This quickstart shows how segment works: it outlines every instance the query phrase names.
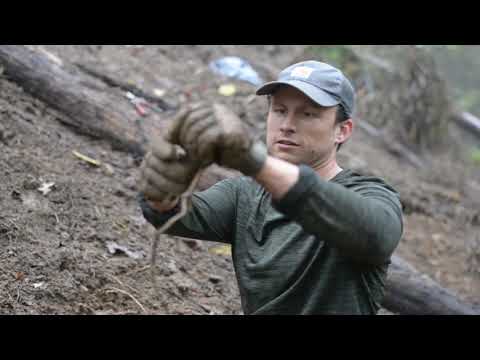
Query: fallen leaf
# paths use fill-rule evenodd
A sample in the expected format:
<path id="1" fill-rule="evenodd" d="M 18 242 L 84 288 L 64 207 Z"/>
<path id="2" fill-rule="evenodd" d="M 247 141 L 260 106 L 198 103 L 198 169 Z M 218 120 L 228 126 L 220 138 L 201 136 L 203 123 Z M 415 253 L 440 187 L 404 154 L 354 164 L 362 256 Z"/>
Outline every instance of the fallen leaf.
<path id="1" fill-rule="evenodd" d="M 56 184 L 53 182 L 45 182 L 40 185 L 40 186 L 37 190 L 41 192 L 44 196 L 48 194 L 48 193 L 52 191 L 52 187 Z"/>
<path id="2" fill-rule="evenodd" d="M 74 150 L 73 152 L 72 150 L 73 155 L 82 160 L 92 165 L 96 166 L 100 166 L 101 163 L 98 161 L 82 154 Z"/>
<path id="3" fill-rule="evenodd" d="M 38 282 L 31 285 L 36 289 L 39 288 L 44 288 L 45 286 L 45 282 Z"/>
<path id="4" fill-rule="evenodd" d="M 16 280 L 19 281 L 23 281 L 25 277 L 25 273 L 20 271 L 21 272 L 16 272 L 15 277 Z"/>
<path id="5" fill-rule="evenodd" d="M 110 176 L 114 175 L 115 172 L 112 166 L 108 164 L 105 163 L 104 166 L 104 170 L 107 175 Z"/>
<path id="6" fill-rule="evenodd" d="M 221 95 L 228 97 L 233 95 L 236 93 L 236 89 L 235 85 L 231 84 L 224 84 L 219 87 L 218 92 Z"/>
<path id="7" fill-rule="evenodd" d="M 231 246 L 229 245 L 219 245 L 221 246 L 216 246 L 209 249 L 209 252 L 218 255 L 231 256 Z"/>
<path id="8" fill-rule="evenodd" d="M 153 90 L 153 91 L 155 95 L 156 96 L 160 98 L 164 96 L 166 94 L 166 90 L 161 89 L 157 89 L 157 88 Z"/>
<path id="9" fill-rule="evenodd" d="M 108 250 L 110 254 L 114 255 L 118 252 L 124 253 L 126 255 L 134 259 L 140 259 L 144 257 L 145 256 L 143 252 L 139 251 L 132 251 L 130 250 L 126 247 L 118 244 L 113 241 L 108 241 L 106 244 Z"/>

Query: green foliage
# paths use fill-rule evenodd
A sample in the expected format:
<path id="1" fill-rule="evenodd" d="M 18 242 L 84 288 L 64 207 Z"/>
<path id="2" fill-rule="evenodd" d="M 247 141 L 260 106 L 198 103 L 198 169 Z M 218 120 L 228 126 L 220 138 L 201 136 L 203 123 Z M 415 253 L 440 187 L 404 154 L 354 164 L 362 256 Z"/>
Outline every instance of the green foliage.
<path id="1" fill-rule="evenodd" d="M 480 89 L 471 89 L 464 91 L 463 91 L 456 89 L 457 99 L 457 101 L 460 107 L 468 111 L 473 112 L 479 105 L 480 107 Z"/>
<path id="2" fill-rule="evenodd" d="M 474 148 L 471 153 L 471 159 L 475 165 L 480 165 L 480 148 Z"/>

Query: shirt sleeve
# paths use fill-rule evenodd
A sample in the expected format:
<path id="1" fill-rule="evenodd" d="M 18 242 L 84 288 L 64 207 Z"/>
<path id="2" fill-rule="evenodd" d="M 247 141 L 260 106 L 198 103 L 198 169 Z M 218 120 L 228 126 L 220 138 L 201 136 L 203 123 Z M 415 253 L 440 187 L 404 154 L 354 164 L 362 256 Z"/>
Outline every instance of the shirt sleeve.
<path id="1" fill-rule="evenodd" d="M 179 220 L 167 230 L 166 234 L 177 236 L 226 243 L 230 243 L 235 230 L 236 208 L 237 199 L 235 182 L 231 179 L 226 179 L 214 185 L 205 191 L 194 193 L 191 199 L 191 207 L 185 216 Z M 145 219 L 157 228 L 161 226 L 180 210 L 179 204 L 173 209 L 167 212 L 161 213 L 152 208 L 140 193 L 139 198 L 140 205 Z"/>
<path id="2" fill-rule="evenodd" d="M 403 230 L 401 205 L 397 194 L 386 187 L 367 183 L 354 189 L 321 179 L 311 168 L 301 165 L 299 179 L 283 198 L 272 202 L 274 207 L 302 226 L 304 230 L 324 240 L 346 255 L 360 262 L 376 265 L 380 265 L 387 262 L 400 240 Z"/>

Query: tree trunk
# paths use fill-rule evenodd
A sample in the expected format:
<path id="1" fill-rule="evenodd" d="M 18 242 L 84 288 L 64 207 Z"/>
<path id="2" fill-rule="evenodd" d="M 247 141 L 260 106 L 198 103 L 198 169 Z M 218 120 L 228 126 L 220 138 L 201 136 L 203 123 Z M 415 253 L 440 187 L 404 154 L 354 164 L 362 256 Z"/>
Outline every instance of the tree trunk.
<path id="1" fill-rule="evenodd" d="M 1 45 L 0 50 L 0 63 L 3 67 L 5 73 L 9 78 L 23 87 L 26 91 L 66 115 L 59 120 L 68 125 L 74 127 L 76 131 L 95 137 L 109 139 L 115 147 L 127 150 L 137 155 L 144 154 L 147 141 L 147 134 L 161 132 L 165 119 L 154 113 L 147 118 L 142 118 L 137 114 L 135 109 L 120 89 L 110 87 L 105 83 L 85 74 L 66 63 L 41 50 L 25 46 L 9 45 Z"/>
<path id="2" fill-rule="evenodd" d="M 458 297 L 450 291 L 442 287 L 425 274 L 421 274 L 405 261 L 397 256 L 393 256 L 389 271 L 387 280 L 386 293 L 383 303 L 383 307 L 395 313 L 403 314 L 416 315 L 476 315 L 480 314 L 480 307 L 468 304 L 458 299 Z"/>
<path id="3" fill-rule="evenodd" d="M 451 112 L 451 105 L 447 94 L 445 81 L 437 71 L 434 59 L 427 51 L 416 46 L 397 45 L 385 47 L 381 46 L 367 47 L 366 51 L 359 47 L 355 47 L 357 54 L 366 64 L 374 80 L 372 84 L 373 89 L 368 89 L 367 93 L 359 98 L 358 105 L 358 115 L 362 118 L 378 127 L 387 129 L 406 146 L 421 154 L 433 150 L 439 150 L 448 145 L 448 133 L 447 128 Z M 377 52 L 381 54 L 383 51 L 383 56 L 375 56 Z"/>
<path id="4" fill-rule="evenodd" d="M 0 63 L 3 67 L 6 75 L 34 96 L 66 115 L 59 120 L 81 133 L 109 140 L 113 145 L 139 156 L 144 154 L 148 143 L 147 134 L 161 133 L 168 121 L 157 113 L 152 113 L 147 117 L 140 117 L 121 89 L 121 83 L 114 88 L 43 51 L 24 46 L 2 45 L 0 49 Z M 471 306 L 463 303 L 448 291 L 432 281 L 425 280 L 425 276 L 417 272 L 401 259 L 394 257 L 389 275 L 384 306 L 388 310 L 403 314 L 462 314 L 479 313 Z M 214 165 L 207 170 L 200 180 L 199 189 L 205 189 L 224 178 L 234 176 L 236 172 L 226 170 Z"/>

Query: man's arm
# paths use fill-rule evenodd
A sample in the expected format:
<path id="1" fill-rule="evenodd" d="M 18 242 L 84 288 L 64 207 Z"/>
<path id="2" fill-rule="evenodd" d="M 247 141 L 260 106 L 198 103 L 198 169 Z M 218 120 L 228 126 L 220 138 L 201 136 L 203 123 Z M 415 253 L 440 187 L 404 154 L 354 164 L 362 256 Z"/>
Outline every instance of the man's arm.
<path id="1" fill-rule="evenodd" d="M 256 176 L 256 180 L 272 194 L 274 207 L 301 225 L 306 231 L 318 236 L 347 255 L 358 261 L 376 265 L 381 264 L 388 260 L 400 239 L 402 231 L 401 205 L 397 199 L 385 189 L 380 189 L 363 194 L 352 191 L 338 184 L 322 180 L 311 168 L 304 166 L 297 166 L 269 156 L 261 170 Z"/>
<path id="2" fill-rule="evenodd" d="M 179 211 L 179 199 L 188 189 L 198 171 L 212 163 L 215 149 L 216 139 L 221 136 L 221 132 L 213 126 L 213 131 L 208 131 L 216 121 L 211 117 L 212 110 L 205 104 L 198 104 L 181 109 L 171 121 L 167 130 L 160 135 L 152 138 L 149 151 L 142 162 L 139 181 L 140 204 L 145 218 L 157 228 L 161 226 Z M 234 230 L 236 199 L 236 191 L 233 182 L 226 180 L 201 193 L 197 193 L 192 196 L 191 207 L 187 214 L 170 228 L 167 233 L 174 235 L 199 239 L 223 242 L 229 242 Z M 192 144 L 199 145 L 192 148 Z"/>
<path id="3" fill-rule="evenodd" d="M 194 193 L 191 198 L 192 204 L 186 215 L 170 227 L 166 234 L 177 236 L 212 241 L 229 243 L 233 235 L 236 212 L 236 191 L 234 181 L 230 179 L 221 181 L 203 192 Z M 169 205 L 159 205 L 147 200 L 140 193 L 139 200 L 143 214 L 147 221 L 157 228 L 161 226 L 180 210 L 178 203 L 174 202 Z"/>

